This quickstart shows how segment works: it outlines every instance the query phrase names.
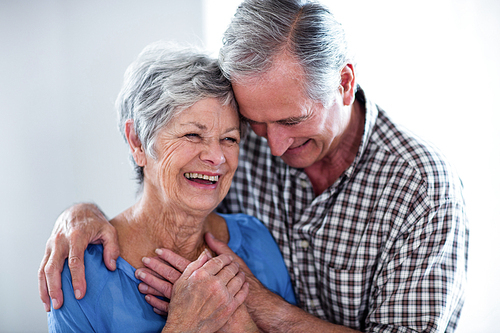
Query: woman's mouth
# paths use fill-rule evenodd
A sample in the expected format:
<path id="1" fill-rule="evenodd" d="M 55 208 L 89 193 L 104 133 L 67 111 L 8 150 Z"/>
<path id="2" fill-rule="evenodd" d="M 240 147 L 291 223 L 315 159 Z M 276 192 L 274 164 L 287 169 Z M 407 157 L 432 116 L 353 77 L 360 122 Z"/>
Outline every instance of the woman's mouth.
<path id="1" fill-rule="evenodd" d="M 187 179 L 200 184 L 204 184 L 206 185 L 213 184 L 217 183 L 219 179 L 219 175 L 214 176 L 210 176 L 198 173 L 185 173 L 184 175 Z"/>

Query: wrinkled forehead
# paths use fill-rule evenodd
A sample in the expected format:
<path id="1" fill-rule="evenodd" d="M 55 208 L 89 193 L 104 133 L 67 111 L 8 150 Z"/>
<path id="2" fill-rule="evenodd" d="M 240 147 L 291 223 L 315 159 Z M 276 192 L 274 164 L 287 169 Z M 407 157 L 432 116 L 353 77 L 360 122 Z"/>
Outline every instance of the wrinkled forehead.
<path id="1" fill-rule="evenodd" d="M 206 98 L 197 102 L 191 106 L 180 111 L 178 113 L 171 121 L 171 125 L 176 127 L 181 126 L 193 125 L 202 130 L 212 130 L 216 129 L 222 131 L 228 130 L 230 128 L 239 128 L 240 122 L 238 112 L 232 103 L 225 104 L 220 100 L 216 98 Z"/>

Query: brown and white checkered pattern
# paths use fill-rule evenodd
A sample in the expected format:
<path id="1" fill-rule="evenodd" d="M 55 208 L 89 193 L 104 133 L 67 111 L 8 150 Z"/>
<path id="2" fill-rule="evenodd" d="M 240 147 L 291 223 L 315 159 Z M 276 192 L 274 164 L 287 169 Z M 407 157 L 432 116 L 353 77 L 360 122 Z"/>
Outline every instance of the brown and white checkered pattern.
<path id="1" fill-rule="evenodd" d="M 355 98 L 366 105 L 366 122 L 363 140 L 355 161 L 333 185 L 317 198 L 304 170 L 289 167 L 279 158 L 272 156 L 265 140 L 251 133 L 242 144 L 239 165 L 230 192 L 220 208 L 221 212 L 242 212 L 259 218 L 270 230 L 281 249 L 293 283 L 299 306 L 309 313 L 330 322 L 369 332 L 452 332 L 456 326 L 463 302 L 467 266 L 468 228 L 460 180 L 453 169 L 436 149 L 395 125 L 380 108 L 366 99 L 360 88 Z"/>

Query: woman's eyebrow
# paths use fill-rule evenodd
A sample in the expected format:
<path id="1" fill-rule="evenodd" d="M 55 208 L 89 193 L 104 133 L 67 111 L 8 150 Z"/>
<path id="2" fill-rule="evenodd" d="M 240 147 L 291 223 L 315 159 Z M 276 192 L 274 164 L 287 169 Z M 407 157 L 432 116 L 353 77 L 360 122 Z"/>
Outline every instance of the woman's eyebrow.
<path id="1" fill-rule="evenodd" d="M 197 127 L 201 130 L 207 130 L 207 126 L 203 124 L 193 121 L 189 122 L 180 124 L 182 126 L 188 126 L 193 125 Z M 235 126 L 227 129 L 226 129 L 224 133 L 228 133 L 232 131 L 238 131 L 239 133 L 240 129 L 239 126 Z"/>
<path id="2" fill-rule="evenodd" d="M 238 131 L 239 133 L 240 129 L 239 126 L 235 126 L 235 127 L 228 128 L 224 133 L 228 133 L 234 131 Z"/>
<path id="3" fill-rule="evenodd" d="M 182 126 L 186 126 L 193 125 L 197 127 L 202 130 L 206 130 L 208 128 L 205 125 L 194 121 L 190 122 L 179 124 Z"/>

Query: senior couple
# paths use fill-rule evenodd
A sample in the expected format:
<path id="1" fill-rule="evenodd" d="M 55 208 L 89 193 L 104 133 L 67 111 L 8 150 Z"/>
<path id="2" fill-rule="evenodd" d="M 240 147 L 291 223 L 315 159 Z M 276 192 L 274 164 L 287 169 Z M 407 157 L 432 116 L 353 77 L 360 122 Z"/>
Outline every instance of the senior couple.
<path id="1" fill-rule="evenodd" d="M 164 44 L 150 45 L 128 69 L 117 103 L 120 130 L 127 141 L 142 191 L 136 204 L 108 222 L 95 205 L 79 204 L 65 211 L 57 220 L 39 271 L 40 295 L 49 313 L 49 328 L 54 331 L 184 331 L 357 332 L 454 332 L 463 304 L 468 245 L 468 227 L 460 180 L 445 158 L 434 147 L 395 125 L 384 111 L 370 101 L 356 82 L 355 70 L 341 26 L 326 7 L 316 2 L 292 0 L 249 0 L 242 2 L 225 34 L 218 62 L 196 52 Z M 246 122 L 252 129 L 245 133 Z"/>

